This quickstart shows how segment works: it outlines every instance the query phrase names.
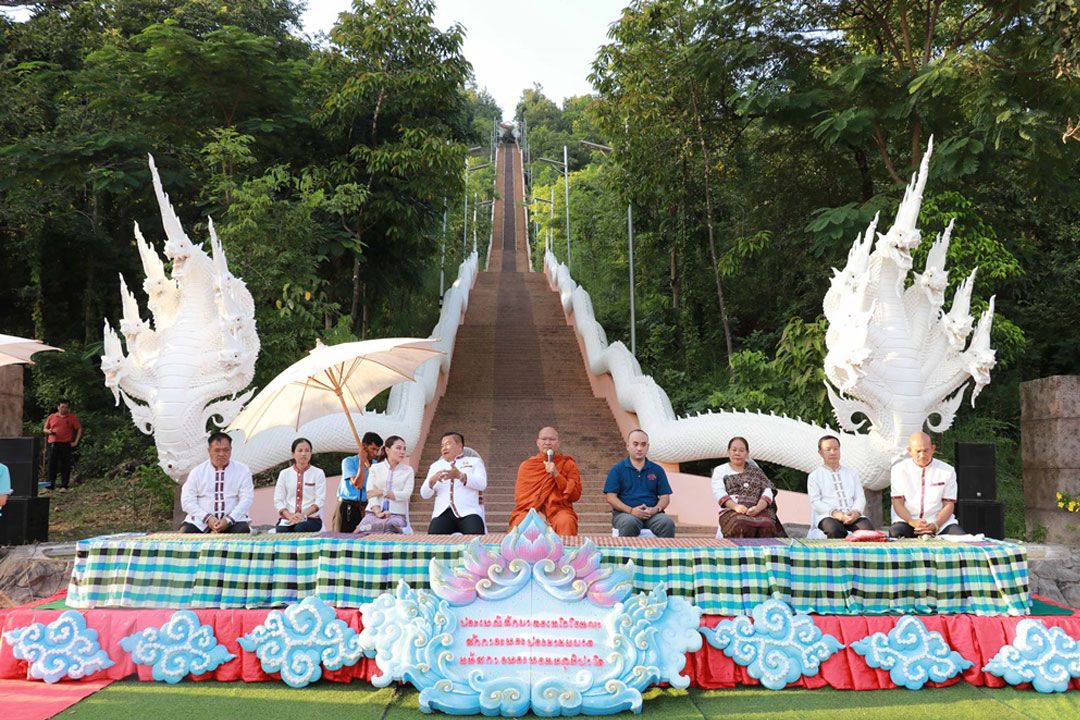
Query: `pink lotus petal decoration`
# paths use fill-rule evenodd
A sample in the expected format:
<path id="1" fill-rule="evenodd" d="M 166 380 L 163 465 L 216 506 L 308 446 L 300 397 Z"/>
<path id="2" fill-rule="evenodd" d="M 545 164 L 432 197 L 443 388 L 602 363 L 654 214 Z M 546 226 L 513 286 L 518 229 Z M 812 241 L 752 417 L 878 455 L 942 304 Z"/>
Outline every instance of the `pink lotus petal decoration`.
<path id="1" fill-rule="evenodd" d="M 602 552 L 589 539 L 575 552 L 567 552 L 560 538 L 535 510 L 531 510 L 526 519 L 504 538 L 497 552 L 484 547 L 477 538 L 467 545 L 460 560 L 432 560 L 430 564 L 430 583 L 432 591 L 441 598 L 455 605 L 467 605 L 478 598 L 495 599 L 509 597 L 534 582 L 555 598 L 566 599 L 586 597 L 595 604 L 608 607 L 625 600 L 633 591 L 633 566 L 631 562 L 621 567 L 604 567 Z M 572 583 L 565 582 L 569 576 L 574 578 Z"/>

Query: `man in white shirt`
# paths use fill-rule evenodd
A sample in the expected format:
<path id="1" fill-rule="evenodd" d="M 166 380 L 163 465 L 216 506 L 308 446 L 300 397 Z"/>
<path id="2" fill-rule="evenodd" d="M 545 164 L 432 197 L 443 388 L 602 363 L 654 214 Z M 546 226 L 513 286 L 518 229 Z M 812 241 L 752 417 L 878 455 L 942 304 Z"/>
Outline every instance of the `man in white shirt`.
<path id="1" fill-rule="evenodd" d="M 933 458 L 936 447 L 927 433 L 917 432 L 910 436 L 908 444 L 909 459 L 905 459 L 893 465 L 891 472 L 892 520 L 890 534 L 894 537 L 934 536 L 940 534 L 966 534 L 955 519 L 954 512 L 957 495 L 957 483 L 955 470 L 949 465 Z"/>
<path id="2" fill-rule="evenodd" d="M 487 483 L 486 471 L 483 461 L 478 457 L 464 455 L 464 438 L 460 433 L 448 432 L 441 437 L 441 458 L 432 464 L 426 477 L 420 488 L 420 496 L 426 499 L 435 496 L 435 503 L 428 534 L 484 534 L 486 530 L 483 516 L 482 493 Z"/>
<path id="3" fill-rule="evenodd" d="M 873 523 L 863 515 L 865 508 L 865 497 L 858 473 L 840 464 L 840 441 L 836 436 L 826 435 L 818 440 L 818 451 L 824 464 L 810 473 L 807 479 L 807 489 L 811 504 L 811 521 L 807 539 L 842 539 L 850 532 L 861 529 L 873 530 Z"/>
<path id="4" fill-rule="evenodd" d="M 231 460 L 231 438 L 223 432 L 213 432 L 208 441 L 208 460 L 192 469 L 182 488 L 181 505 L 187 516 L 179 531 L 183 533 L 250 533 L 249 514 L 253 498 L 253 483 L 250 469 L 245 465 Z"/>

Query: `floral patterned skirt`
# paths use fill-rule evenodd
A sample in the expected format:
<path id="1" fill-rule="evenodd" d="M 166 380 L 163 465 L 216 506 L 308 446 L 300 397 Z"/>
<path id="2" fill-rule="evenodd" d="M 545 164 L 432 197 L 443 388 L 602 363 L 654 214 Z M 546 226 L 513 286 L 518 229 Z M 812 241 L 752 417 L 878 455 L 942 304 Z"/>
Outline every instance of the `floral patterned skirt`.
<path id="1" fill-rule="evenodd" d="M 368 512 L 357 526 L 354 532 L 377 533 L 402 533 L 404 528 L 408 525 L 408 521 L 405 515 L 392 513 L 385 518 L 378 518 L 374 512 Z"/>

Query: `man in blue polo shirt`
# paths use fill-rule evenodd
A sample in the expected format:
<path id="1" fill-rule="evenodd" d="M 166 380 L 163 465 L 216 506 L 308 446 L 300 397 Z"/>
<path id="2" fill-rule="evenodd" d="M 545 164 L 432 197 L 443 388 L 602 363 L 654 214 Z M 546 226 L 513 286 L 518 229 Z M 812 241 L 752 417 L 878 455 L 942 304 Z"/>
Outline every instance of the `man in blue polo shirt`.
<path id="1" fill-rule="evenodd" d="M 663 512 L 669 503 L 672 492 L 664 469 L 647 458 L 649 443 L 648 435 L 642 430 L 634 429 L 627 437 L 628 457 L 613 466 L 609 472 L 604 488 L 607 500 L 613 510 L 612 525 L 622 537 L 634 537 L 639 535 L 643 527 L 647 527 L 656 537 L 671 538 L 675 537 L 675 522 Z"/>

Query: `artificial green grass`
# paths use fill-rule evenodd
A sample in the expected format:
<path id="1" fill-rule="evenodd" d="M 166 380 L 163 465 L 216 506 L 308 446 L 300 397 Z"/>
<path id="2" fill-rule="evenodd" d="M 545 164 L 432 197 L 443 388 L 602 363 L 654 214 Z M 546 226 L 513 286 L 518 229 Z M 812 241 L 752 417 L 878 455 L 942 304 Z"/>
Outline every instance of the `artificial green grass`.
<path id="1" fill-rule="evenodd" d="M 1080 692 L 1047 695 L 1028 690 L 979 688 L 962 683 L 950 687 L 921 690 L 840 691 L 831 689 L 770 691 L 758 688 L 740 688 L 729 690 L 700 690 L 652 689 L 647 692 L 642 714 L 669 720 L 695 720 L 718 718 L 733 720 L 909 720 L 920 717 L 936 720 L 1052 720 L 1080 717 Z M 321 720 L 397 720 L 419 716 L 418 693 L 408 686 L 377 689 L 359 681 L 348 685 L 324 682 L 298 690 L 278 683 L 244 683 L 184 682 L 174 686 L 128 680 L 114 683 L 63 713 L 64 718 L 115 720 L 132 716 L 157 720 L 190 720 L 194 717 L 248 717 L 270 720 L 317 717 Z"/>

